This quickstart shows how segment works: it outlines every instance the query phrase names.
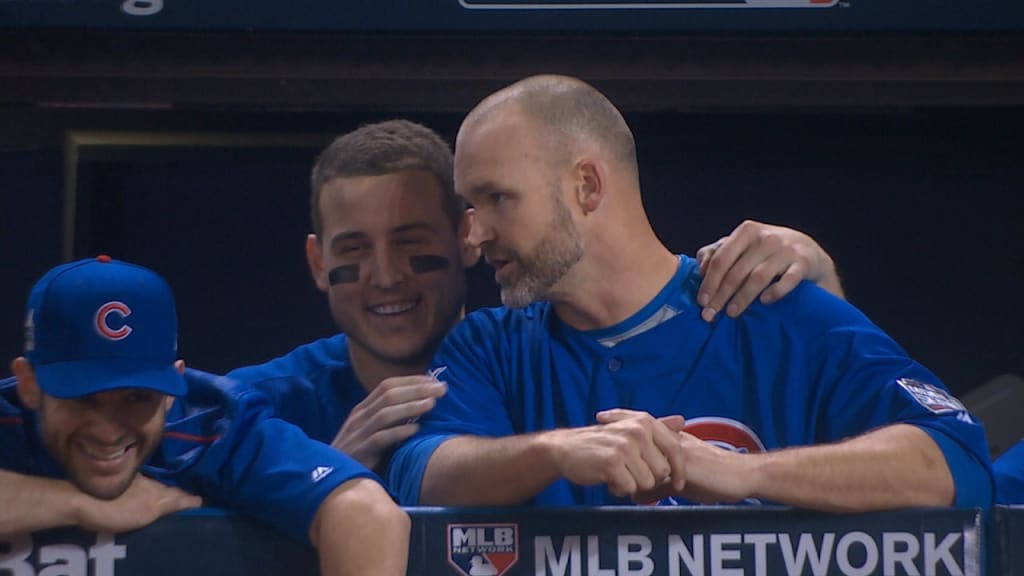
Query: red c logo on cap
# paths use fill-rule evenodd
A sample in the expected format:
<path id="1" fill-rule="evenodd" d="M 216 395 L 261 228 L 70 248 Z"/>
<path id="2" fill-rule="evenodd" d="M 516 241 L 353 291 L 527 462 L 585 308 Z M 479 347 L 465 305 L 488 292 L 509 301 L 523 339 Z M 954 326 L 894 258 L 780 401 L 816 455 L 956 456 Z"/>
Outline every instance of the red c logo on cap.
<path id="1" fill-rule="evenodd" d="M 130 308 L 124 303 L 117 301 L 113 301 L 105 304 L 98 309 L 95 316 L 95 326 L 99 334 L 103 337 L 110 340 L 115 341 L 123 340 L 132 332 L 132 328 L 126 323 L 116 330 L 110 327 L 107 322 L 110 315 L 115 314 L 119 316 L 123 319 L 128 317 L 132 312 Z"/>

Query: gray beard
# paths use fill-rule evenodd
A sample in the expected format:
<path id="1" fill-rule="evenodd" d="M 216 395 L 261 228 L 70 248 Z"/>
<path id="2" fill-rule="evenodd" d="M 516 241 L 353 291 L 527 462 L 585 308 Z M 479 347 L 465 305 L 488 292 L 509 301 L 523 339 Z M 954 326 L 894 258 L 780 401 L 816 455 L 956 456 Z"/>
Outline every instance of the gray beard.
<path id="1" fill-rule="evenodd" d="M 535 301 L 544 299 L 554 285 L 581 259 L 583 251 L 582 240 L 570 217 L 568 210 L 561 201 L 555 201 L 555 218 L 539 243 L 527 258 L 517 257 L 516 261 L 519 267 L 521 276 L 501 288 L 501 299 L 504 306 L 512 308 L 522 308 Z"/>

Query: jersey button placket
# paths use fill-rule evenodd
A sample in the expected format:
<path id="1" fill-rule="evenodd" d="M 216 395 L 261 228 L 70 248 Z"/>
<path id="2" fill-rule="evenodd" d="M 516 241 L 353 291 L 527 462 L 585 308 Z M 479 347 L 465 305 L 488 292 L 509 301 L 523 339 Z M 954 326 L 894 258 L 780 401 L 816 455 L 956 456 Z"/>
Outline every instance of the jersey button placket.
<path id="1" fill-rule="evenodd" d="M 608 360 L 607 365 L 608 370 L 614 373 L 618 371 L 622 367 L 623 363 L 618 357 L 613 357 Z"/>

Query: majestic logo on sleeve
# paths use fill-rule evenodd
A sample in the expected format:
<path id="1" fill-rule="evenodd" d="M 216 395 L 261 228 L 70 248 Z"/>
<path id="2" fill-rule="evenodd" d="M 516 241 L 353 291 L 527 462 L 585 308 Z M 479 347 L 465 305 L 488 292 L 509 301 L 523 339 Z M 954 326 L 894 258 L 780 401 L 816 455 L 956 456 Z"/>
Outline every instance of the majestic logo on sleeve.
<path id="1" fill-rule="evenodd" d="M 131 315 L 132 311 L 126 304 L 118 301 L 111 301 L 101 306 L 97 311 L 95 315 L 95 326 L 97 331 L 102 337 L 112 341 L 124 340 L 133 330 L 124 320 Z"/>
<path id="2" fill-rule="evenodd" d="M 700 417 L 687 421 L 684 427 L 684 431 L 718 447 L 736 452 L 749 453 L 762 453 L 766 451 L 765 446 L 755 432 L 742 423 L 731 419 L 719 417 Z"/>
<path id="3" fill-rule="evenodd" d="M 334 468 L 330 466 L 318 466 L 311 472 L 311 478 L 313 483 L 317 483 L 328 475 L 333 472 Z"/>
<path id="4" fill-rule="evenodd" d="M 464 576 L 502 576 L 518 561 L 518 524 L 448 524 L 447 529 L 447 556 L 449 564 Z"/>
<path id="5" fill-rule="evenodd" d="M 965 407 L 961 402 L 946 391 L 936 386 L 913 379 L 907 378 L 898 378 L 897 383 L 907 391 L 914 400 L 935 414 L 966 411 Z"/>

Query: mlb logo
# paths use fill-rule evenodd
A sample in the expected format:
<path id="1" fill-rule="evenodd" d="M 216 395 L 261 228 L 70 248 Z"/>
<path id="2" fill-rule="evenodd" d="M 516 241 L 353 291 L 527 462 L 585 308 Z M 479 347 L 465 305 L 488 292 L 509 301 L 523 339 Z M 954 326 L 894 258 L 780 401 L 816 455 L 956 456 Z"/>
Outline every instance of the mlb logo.
<path id="1" fill-rule="evenodd" d="M 519 553 L 518 544 L 518 524 L 448 524 L 447 529 L 447 556 L 449 564 L 464 576 L 502 576 L 517 562 Z"/>
<path id="2" fill-rule="evenodd" d="M 966 410 L 965 406 L 957 399 L 944 390 L 933 385 L 909 378 L 898 378 L 897 383 L 905 389 L 912 397 L 917 402 L 932 412 L 938 414 Z"/>

